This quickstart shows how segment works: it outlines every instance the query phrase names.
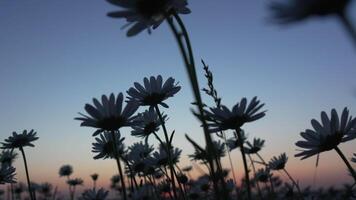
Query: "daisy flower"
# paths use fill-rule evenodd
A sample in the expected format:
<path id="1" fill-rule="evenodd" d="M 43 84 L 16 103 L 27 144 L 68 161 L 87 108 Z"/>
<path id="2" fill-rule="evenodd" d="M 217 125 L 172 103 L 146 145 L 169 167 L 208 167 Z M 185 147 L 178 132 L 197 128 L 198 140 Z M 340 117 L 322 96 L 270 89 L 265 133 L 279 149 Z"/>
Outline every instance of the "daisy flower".
<path id="1" fill-rule="evenodd" d="M 302 158 L 300 159 L 304 159 L 320 153 L 322 152 L 331 150 L 337 147 L 340 143 L 348 141 L 354 139 L 356 136 L 356 130 L 355 128 L 356 124 L 356 120 L 349 115 L 349 110 L 345 107 L 339 119 L 339 117 L 336 110 L 334 109 L 331 110 L 331 119 L 327 115 L 325 111 L 321 112 L 321 123 L 314 119 L 310 120 L 314 130 L 308 129 L 300 134 L 305 140 L 296 142 L 296 146 L 304 149 L 299 153 L 294 156 Z"/>
<path id="2" fill-rule="evenodd" d="M 12 164 L 17 157 L 18 155 L 15 151 L 11 150 L 3 150 L 1 154 L 0 155 L 0 162 L 3 166 L 4 165 L 12 166 Z"/>
<path id="3" fill-rule="evenodd" d="M 92 174 L 90 176 L 94 182 L 95 181 L 98 179 L 99 175 L 96 173 Z"/>
<path id="4" fill-rule="evenodd" d="M 132 25 L 128 31 L 126 36 L 132 36 L 136 35 L 142 31 L 146 29 L 150 32 L 151 28 L 157 28 L 165 19 L 167 17 L 173 13 L 184 14 L 189 14 L 190 12 L 189 8 L 187 8 L 188 2 L 185 0 L 132 0 L 106 0 L 110 3 L 116 6 L 123 8 L 123 10 L 111 12 L 108 13 L 108 16 L 114 18 L 124 18 L 128 21 L 128 25 Z"/>
<path id="5" fill-rule="evenodd" d="M 145 138 L 147 139 L 151 134 L 156 132 L 158 131 L 160 126 L 161 126 L 161 122 L 158 116 L 153 107 L 149 107 L 151 108 L 142 113 L 139 113 L 136 118 L 137 124 L 133 126 L 132 127 L 133 131 L 132 129 L 131 134 L 134 136 Z M 167 117 L 168 116 L 164 115 L 163 114 L 163 118 L 165 122 Z"/>
<path id="6" fill-rule="evenodd" d="M 20 134 L 19 134 L 15 132 L 12 133 L 12 136 L 9 136 L 6 140 L 5 138 L 5 142 L 2 142 L 2 149 L 7 149 L 22 148 L 26 146 L 34 147 L 35 146 L 31 143 L 39 138 L 35 136 L 37 133 L 33 130 L 28 131 L 26 130 L 22 130 L 24 131 Z"/>
<path id="7" fill-rule="evenodd" d="M 0 171 L 0 184 L 12 183 L 16 183 L 16 181 L 15 177 L 16 173 L 15 174 L 16 169 L 14 167 L 6 165 L 2 165 L 4 166 L 1 166 Z"/>
<path id="8" fill-rule="evenodd" d="M 270 177 L 272 177 L 272 174 L 271 174 L 269 169 L 267 168 L 262 168 L 264 169 L 260 169 L 256 172 L 255 176 L 255 180 L 261 182 L 265 183 L 268 182 Z"/>
<path id="9" fill-rule="evenodd" d="M 167 150 L 167 146 L 165 142 L 163 145 L 161 144 L 160 143 L 159 150 L 153 153 L 152 162 L 156 164 L 154 165 L 161 166 L 168 166 L 169 164 L 169 158 Z M 171 147 L 171 161 L 173 165 L 179 162 L 179 159 L 182 152 L 182 150 L 177 148 Z"/>
<path id="10" fill-rule="evenodd" d="M 82 199 L 85 200 L 105 200 L 107 198 L 109 191 L 105 190 L 103 189 L 105 188 L 102 188 L 96 191 L 95 189 L 84 190 L 86 191 L 82 194 Z"/>
<path id="11" fill-rule="evenodd" d="M 148 168 L 152 167 L 153 163 L 149 161 L 151 161 L 151 154 L 154 149 L 153 146 L 148 145 L 148 143 L 143 144 L 142 142 L 138 143 L 135 143 L 128 148 L 129 150 L 126 156 L 127 160 L 130 164 L 132 170 L 136 173 L 144 172 L 148 170 Z"/>
<path id="12" fill-rule="evenodd" d="M 104 159 L 111 158 L 115 158 L 115 154 L 114 150 L 112 134 L 107 132 L 105 132 L 100 134 L 100 136 L 95 138 L 96 142 L 97 143 L 92 143 L 93 147 L 92 148 L 92 152 L 97 154 L 94 158 L 94 159 L 98 159 L 102 158 Z M 118 155 L 120 156 L 124 154 L 124 146 L 123 142 L 125 138 L 121 138 L 120 132 L 116 132 L 118 133 L 115 133 Z"/>
<path id="13" fill-rule="evenodd" d="M 288 160 L 288 158 L 284 152 L 283 154 L 282 154 L 277 157 L 275 156 L 269 161 L 268 166 L 271 170 L 280 170 L 284 169 L 286 164 Z"/>
<path id="14" fill-rule="evenodd" d="M 246 152 L 246 153 L 251 154 L 255 154 L 259 152 L 262 148 L 264 145 L 265 140 L 258 138 L 254 138 L 252 145 L 250 142 L 246 142 L 247 146 L 248 147 L 244 147 Z"/>
<path id="15" fill-rule="evenodd" d="M 93 98 L 93 105 L 87 104 L 85 105 L 85 109 L 89 116 L 79 113 L 83 117 L 80 117 L 74 119 L 82 121 L 81 126 L 92 127 L 98 129 L 94 132 L 93 137 L 105 131 L 116 131 L 122 127 L 135 125 L 134 119 L 136 118 L 132 116 L 138 108 L 137 104 L 131 102 L 127 103 L 123 109 L 123 98 L 124 98 L 122 93 L 119 93 L 116 98 L 113 93 L 108 97 L 102 94 L 101 102 L 95 98 Z"/>
<path id="16" fill-rule="evenodd" d="M 65 176 L 69 177 L 73 172 L 73 169 L 71 165 L 63 165 L 59 170 L 59 176 L 61 177 Z"/>
<path id="17" fill-rule="evenodd" d="M 158 77 L 151 76 L 149 79 L 145 77 L 143 80 L 144 86 L 137 82 L 134 83 L 134 87 L 132 87 L 126 92 L 129 96 L 128 98 L 130 102 L 135 102 L 142 106 L 148 106 L 153 107 L 157 105 L 161 105 L 164 107 L 168 108 L 167 104 L 163 102 L 170 97 L 173 97 L 181 88 L 175 81 L 172 77 L 168 78 L 164 83 L 161 75 L 156 76 Z"/>
<path id="18" fill-rule="evenodd" d="M 203 161 L 201 162 L 205 164 L 208 163 L 209 156 L 206 150 L 202 151 L 201 149 L 195 148 L 195 150 L 194 154 L 188 156 L 193 160 L 198 160 Z M 213 146 L 214 148 L 212 149 L 214 154 L 214 157 L 219 158 L 219 159 L 225 156 L 225 144 L 219 141 L 213 141 Z"/>
<path id="19" fill-rule="evenodd" d="M 213 133 L 230 129 L 236 130 L 241 128 L 243 124 L 257 120 L 265 116 L 265 111 L 258 112 L 265 105 L 260 103 L 260 101 L 255 96 L 248 105 L 246 100 L 248 99 L 244 98 L 234 106 L 230 111 L 226 106 L 222 105 L 219 107 L 214 108 L 210 108 L 210 111 L 205 110 L 206 115 L 208 124 L 209 128 L 210 126 L 209 132 Z"/>

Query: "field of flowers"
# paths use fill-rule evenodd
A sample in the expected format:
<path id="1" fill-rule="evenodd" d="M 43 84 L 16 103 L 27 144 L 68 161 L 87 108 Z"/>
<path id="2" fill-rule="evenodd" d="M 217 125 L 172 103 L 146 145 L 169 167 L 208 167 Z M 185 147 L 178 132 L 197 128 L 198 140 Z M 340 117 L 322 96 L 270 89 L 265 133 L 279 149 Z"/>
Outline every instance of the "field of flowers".
<path id="1" fill-rule="evenodd" d="M 99 188 L 96 183 L 100 175 L 96 174 L 90 175 L 93 182 L 81 195 L 76 192 L 77 187 L 83 184 L 83 179 L 73 177 L 73 167 L 65 164 L 58 169 L 59 175 L 68 186 L 67 196 L 58 196 L 56 187 L 48 183 L 37 184 L 31 181 L 31 175 L 27 160 L 32 158 L 26 156 L 26 148 L 35 147 L 36 141 L 40 139 L 35 130 L 23 130 L 14 133 L 1 142 L 0 165 L 0 184 L 5 186 L 6 190 L 0 190 L 0 199 L 16 200 L 21 199 L 63 199 L 103 200 L 107 199 L 138 200 L 170 199 L 175 200 L 214 199 L 218 200 L 241 199 L 356 199 L 356 173 L 352 165 L 356 162 L 356 155 L 345 155 L 340 148 L 341 143 L 352 142 L 356 137 L 356 118 L 352 117 L 347 106 L 342 110 L 333 109 L 322 111 L 319 119 L 311 119 L 311 129 L 306 129 L 300 133 L 300 140 L 295 143 L 298 152 L 294 156 L 303 159 L 318 157 L 323 152 L 336 151 L 353 181 L 345 183 L 344 187 L 313 190 L 309 187 L 301 187 L 298 180 L 287 169 L 288 156 L 284 153 L 265 159 L 261 154 L 266 140 L 259 138 L 249 138 L 244 129 L 244 125 L 255 122 L 268 114 L 264 102 L 257 97 L 249 98 L 242 98 L 231 107 L 226 106 L 214 85 L 213 72 L 203 60 L 199 63 L 204 69 L 207 84 L 203 85 L 198 82 L 195 59 L 188 30 L 180 16 L 191 13 L 187 0 L 106 0 L 120 10 L 107 13 L 108 17 L 124 19 L 128 37 L 133 37 L 144 31 L 152 32 L 163 23 L 168 23 L 181 55 L 184 69 L 188 76 L 193 96 L 191 112 L 199 121 L 204 134 L 205 143 L 194 141 L 189 135 L 185 135 L 187 143 L 193 146 L 194 150 L 188 157 L 200 164 L 195 166 L 179 166 L 182 150 L 175 145 L 175 129 L 165 126 L 170 117 L 165 112 L 170 108 L 166 100 L 173 98 L 182 88 L 174 77 L 164 77 L 158 74 L 143 78 L 143 82 L 135 82 L 126 92 L 105 94 L 100 97 L 94 97 L 75 118 L 81 126 L 93 128 L 92 136 L 95 141 L 92 145 L 93 159 L 111 159 L 117 166 L 117 174 L 111 178 L 111 188 Z M 291 24 L 305 20 L 311 17 L 337 17 L 345 28 L 356 48 L 356 29 L 347 17 L 346 9 L 352 0 L 289 0 L 284 2 L 280 1 L 273 1 L 268 4 L 272 16 L 271 20 L 277 24 Z M 231 158 L 231 151 L 239 151 L 243 162 L 243 180 L 237 180 L 235 165 Z M 23 159 L 27 183 L 17 183 L 16 170 L 13 166 L 14 159 Z M 125 137 L 137 137 L 142 141 L 130 145 L 126 143 Z M 131 135 L 123 137 L 119 130 L 125 127 L 131 128 Z M 194 179 L 190 173 L 195 170 L 207 172 Z M 207 105 L 201 96 L 211 99 L 214 105 Z M 229 165 L 224 166 L 221 161 L 225 157 L 229 158 Z M 159 145 L 155 146 L 149 143 L 149 138 L 156 140 Z"/>

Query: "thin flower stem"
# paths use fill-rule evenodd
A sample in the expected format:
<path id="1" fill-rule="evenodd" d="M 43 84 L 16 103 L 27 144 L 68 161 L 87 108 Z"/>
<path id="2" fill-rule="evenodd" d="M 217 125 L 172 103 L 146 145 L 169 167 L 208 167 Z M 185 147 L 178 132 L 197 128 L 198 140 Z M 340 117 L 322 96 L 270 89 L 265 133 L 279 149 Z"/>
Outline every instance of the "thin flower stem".
<path id="1" fill-rule="evenodd" d="M 31 183 L 29 175 L 27 162 L 25 154 L 23 147 L 21 147 L 19 148 L 22 154 L 25 168 L 26 175 L 28 187 L 28 189 L 31 200 L 36 200 L 33 197 L 32 189 L 31 187 Z"/>
<path id="2" fill-rule="evenodd" d="M 189 63 L 193 59 L 188 59 L 188 56 L 183 44 L 180 33 L 177 30 L 171 18 L 168 15 L 167 20 L 167 21 L 175 37 L 182 55 L 185 65 L 193 91 L 194 95 L 199 111 L 200 118 L 203 125 L 204 134 L 208 149 L 209 155 L 214 155 L 212 154 L 213 150 L 213 145 L 211 136 L 208 131 L 207 125 L 203 116 L 203 106 L 200 94 L 198 82 L 196 77 L 196 73 L 194 77 L 194 74 L 195 68 L 193 63 Z M 211 171 L 211 173 L 210 174 L 213 180 L 213 185 L 215 193 L 215 196 L 217 200 L 221 198 L 219 194 L 218 186 L 216 180 L 215 168 L 213 160 L 214 159 L 209 157 L 208 160 Z M 194 72 L 192 69 L 192 68 L 194 68 Z M 188 49 L 190 48 L 192 47 L 188 47 Z"/>
<path id="3" fill-rule="evenodd" d="M 115 159 L 117 163 L 118 171 L 119 169 L 120 178 L 123 194 L 123 196 L 122 194 L 124 200 L 127 200 L 126 187 L 123 173 L 119 157 L 117 147 L 117 143 L 115 135 L 115 132 L 113 131 L 111 131 L 111 135 L 113 139 L 113 146 Z"/>
<path id="4" fill-rule="evenodd" d="M 351 38 L 352 39 L 355 46 L 356 48 L 356 30 L 353 26 L 351 22 L 347 16 L 346 15 L 345 11 L 338 13 L 339 18 L 345 29 L 349 34 Z"/>
<path id="5" fill-rule="evenodd" d="M 340 149 L 336 146 L 335 148 L 334 148 L 339 155 L 345 163 L 349 170 L 349 171 L 353 177 L 356 183 L 356 174 L 354 170 L 349 162 Z"/>
<path id="6" fill-rule="evenodd" d="M 254 162 L 252 159 L 251 155 L 249 153 L 248 156 L 250 160 L 254 174 L 255 178 L 256 176 L 256 171 L 255 167 Z M 256 184 L 258 192 L 258 194 L 260 198 L 260 199 L 264 199 L 263 198 L 260 187 L 259 183 L 257 180 Z"/>
<path id="7" fill-rule="evenodd" d="M 296 187 L 297 188 L 300 199 L 304 200 L 302 199 L 304 199 L 301 191 L 299 185 L 288 172 L 285 168 L 283 170 L 286 174 L 288 177 Z"/>
<path id="8" fill-rule="evenodd" d="M 166 142 L 167 148 L 168 148 L 167 151 L 169 163 L 170 170 L 170 174 L 172 183 L 173 194 L 175 199 L 178 199 L 177 194 L 175 181 L 174 174 L 174 169 L 173 162 L 172 158 L 171 151 L 172 148 L 171 143 L 169 139 L 168 134 L 163 117 L 159 109 L 158 105 L 155 105 L 155 109 L 159 117 L 164 134 Z M 162 147 L 165 148 L 164 144 L 162 144 Z"/>
<path id="9" fill-rule="evenodd" d="M 251 190 L 250 185 L 249 174 L 247 164 L 245 152 L 243 145 L 243 140 L 240 130 L 236 129 L 237 137 L 238 135 L 239 144 L 241 152 L 241 154 L 243 161 L 244 168 L 245 174 L 245 179 L 247 186 L 248 199 L 251 200 Z"/>
<path id="10" fill-rule="evenodd" d="M 274 187 L 271 175 L 269 178 L 270 183 L 271 187 L 271 189 L 274 196 L 276 194 L 274 190 Z M 257 152 L 256 154 L 264 165 L 267 166 L 268 166 L 268 165 L 260 154 Z"/>
<path id="11" fill-rule="evenodd" d="M 232 173 L 235 185 L 236 183 L 237 185 L 237 181 L 234 168 L 232 161 L 232 160 L 231 156 L 230 151 L 227 146 L 226 144 L 225 147 L 225 148 L 228 154 L 228 157 Z M 224 142 L 227 143 L 227 140 L 225 132 L 221 131 L 224 139 Z"/>

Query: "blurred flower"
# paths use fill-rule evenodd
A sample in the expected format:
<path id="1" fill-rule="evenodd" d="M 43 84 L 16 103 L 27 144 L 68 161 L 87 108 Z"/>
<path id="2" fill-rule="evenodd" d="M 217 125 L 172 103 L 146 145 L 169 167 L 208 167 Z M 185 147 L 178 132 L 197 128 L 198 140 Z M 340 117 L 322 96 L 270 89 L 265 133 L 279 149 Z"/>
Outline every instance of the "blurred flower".
<path id="1" fill-rule="evenodd" d="M 294 156 L 299 157 L 303 157 L 300 159 L 304 159 L 320 153 L 322 152 L 331 150 L 338 146 L 340 143 L 348 141 L 354 139 L 356 136 L 356 130 L 355 128 L 356 124 L 356 120 L 352 118 L 352 116 L 349 117 L 349 112 L 347 108 L 344 108 L 340 119 L 335 109 L 332 109 L 331 114 L 331 118 L 330 120 L 325 112 L 321 112 L 321 119 L 322 123 L 320 124 L 317 120 L 313 119 L 311 121 L 314 130 L 307 129 L 306 131 L 301 133 L 301 135 L 306 141 L 298 141 L 296 144 L 298 147 L 306 149 L 299 153 Z"/>
<path id="2" fill-rule="evenodd" d="M 14 161 L 17 157 L 18 154 L 15 151 L 11 150 L 3 150 L 1 154 L 0 155 L 0 163 L 3 165 L 13 166 L 12 165 Z"/>
<path id="3" fill-rule="evenodd" d="M 68 176 L 68 177 L 73 173 L 73 169 L 71 165 L 64 165 L 59 169 L 59 173 L 60 177 L 64 176 Z"/>
<path id="4" fill-rule="evenodd" d="M 104 188 L 102 188 L 97 191 L 94 189 L 85 190 L 83 194 L 82 195 L 82 199 L 85 200 L 105 200 L 108 195 L 109 191 L 104 190 Z"/>
<path id="5" fill-rule="evenodd" d="M 160 143 L 159 150 L 153 153 L 152 162 L 157 166 L 167 166 L 169 165 L 168 152 L 168 148 L 166 144 L 165 142 L 163 145 L 161 144 Z M 179 159 L 182 152 L 183 151 L 177 148 L 171 147 L 170 152 L 171 150 L 171 161 L 173 165 L 179 162 Z"/>
<path id="6" fill-rule="evenodd" d="M 41 184 L 38 191 L 44 196 L 47 197 L 51 196 L 52 191 L 53 187 L 51 184 L 46 182 L 46 183 Z"/>
<path id="7" fill-rule="evenodd" d="M 6 141 L 1 144 L 4 145 L 0 148 L 4 149 L 8 149 L 21 148 L 27 146 L 34 147 L 34 145 L 30 142 L 32 142 L 38 139 L 38 137 L 36 137 L 36 132 L 33 131 L 35 130 L 31 130 L 28 132 L 27 130 L 23 130 L 22 134 L 18 134 L 15 132 L 12 133 L 12 136 L 10 136 L 6 139 L 4 140 Z"/>
<path id="8" fill-rule="evenodd" d="M 231 111 L 225 106 L 221 104 L 221 107 L 215 108 L 210 108 L 211 112 L 206 110 L 205 112 L 210 130 L 208 131 L 212 133 L 216 132 L 231 129 L 235 130 L 241 128 L 244 123 L 251 122 L 259 119 L 265 116 L 265 111 L 257 112 L 265 105 L 260 103 L 255 96 L 247 106 L 247 100 L 248 99 L 244 98 L 238 103 L 233 107 Z"/>
<path id="9" fill-rule="evenodd" d="M 257 153 L 261 150 L 264 145 L 265 140 L 258 138 L 254 138 L 252 145 L 250 142 L 248 142 L 246 143 L 248 147 L 245 147 L 245 152 L 249 154 L 253 154 Z"/>
<path id="10" fill-rule="evenodd" d="M 129 162 L 131 167 L 133 171 L 137 173 L 142 172 L 144 172 L 153 164 L 151 160 L 151 154 L 154 149 L 153 146 L 148 145 L 148 143 L 143 144 L 142 142 L 138 143 L 135 143 L 127 148 L 129 149 L 129 150 L 126 156 L 127 161 Z"/>
<path id="11" fill-rule="evenodd" d="M 267 182 L 272 175 L 270 172 L 271 171 L 267 168 L 263 168 L 265 169 L 260 169 L 256 172 L 255 179 L 256 181 L 263 182 L 263 183 Z"/>
<path id="12" fill-rule="evenodd" d="M 21 182 L 17 184 L 14 188 L 14 193 L 18 195 L 19 196 L 25 191 L 25 187 L 27 187 Z"/>
<path id="13" fill-rule="evenodd" d="M 130 102 L 135 102 L 143 106 L 148 106 L 153 107 L 159 104 L 168 109 L 168 105 L 162 101 L 174 96 L 181 88 L 177 83 L 173 83 L 176 81 L 172 77 L 168 78 L 163 84 L 162 76 L 158 74 L 157 78 L 152 75 L 149 80 L 146 76 L 143 80 L 145 85 L 143 86 L 137 82 L 134 83 L 134 87 L 132 87 L 126 92 L 129 96 L 128 98 Z"/>
<path id="14" fill-rule="evenodd" d="M 74 187 L 78 185 L 83 185 L 83 180 L 80 178 L 76 178 L 74 179 L 69 179 L 67 182 L 67 184 Z"/>
<path id="15" fill-rule="evenodd" d="M 288 160 L 288 158 L 285 153 L 282 154 L 277 157 L 275 155 L 270 161 L 268 164 L 268 167 L 272 170 L 280 170 L 284 169 L 286 164 Z"/>
<path id="16" fill-rule="evenodd" d="M 343 12 L 347 6 L 352 0 L 289 0 L 284 2 L 279 2 L 275 1 L 270 4 L 270 8 L 272 12 L 274 20 L 278 23 L 284 24 L 289 23 L 301 21 L 306 19 L 312 16 L 325 16 L 333 14 L 339 14 Z"/>
<path id="17" fill-rule="evenodd" d="M 100 136 L 95 138 L 96 142 L 97 143 L 92 143 L 93 147 L 92 148 L 92 152 L 94 153 L 98 153 L 94 158 L 94 159 L 98 159 L 102 158 L 104 159 L 111 158 L 115 158 L 115 154 L 114 150 L 112 134 L 108 132 L 105 132 L 100 134 Z M 123 142 L 125 138 L 121 138 L 120 132 L 119 131 L 115 134 L 116 140 L 117 152 L 119 156 L 123 155 L 124 151 L 124 146 Z"/>
<path id="18" fill-rule="evenodd" d="M 354 152 L 353 157 L 351 160 L 351 161 L 356 163 L 356 152 L 355 154 Z"/>
<path id="19" fill-rule="evenodd" d="M 154 29 L 158 27 L 165 19 L 169 15 L 170 15 L 174 12 L 181 14 L 189 14 L 190 10 L 186 7 L 188 3 L 186 0 L 149 0 L 151 1 L 143 0 L 129 0 L 131 1 L 123 0 L 106 0 L 112 4 L 123 8 L 124 10 L 117 11 L 108 13 L 108 16 L 114 18 L 126 18 L 128 25 L 133 24 L 127 33 L 127 36 L 133 36 L 139 33 L 147 28 L 150 34 L 151 27 Z"/>
<path id="20" fill-rule="evenodd" d="M 132 200 L 155 200 L 154 193 L 152 191 L 154 190 L 151 185 L 148 185 L 146 184 L 135 190 L 134 191 L 132 194 Z"/>
<path id="21" fill-rule="evenodd" d="M 32 192 L 35 192 L 39 190 L 41 186 L 38 184 L 34 182 L 31 182 L 30 185 Z"/>
<path id="22" fill-rule="evenodd" d="M 121 178 L 120 175 L 113 175 L 110 180 L 111 180 L 111 184 L 112 186 L 116 186 L 116 184 L 120 182 Z"/>
<path id="23" fill-rule="evenodd" d="M 2 165 L 0 169 L 0 184 L 12 183 L 16 183 L 16 181 L 15 177 L 16 173 L 15 174 L 16 169 L 14 167 L 7 165 Z"/>
<path id="24" fill-rule="evenodd" d="M 93 98 L 93 102 L 94 106 L 89 104 L 85 104 L 85 109 L 89 116 L 79 113 L 83 117 L 80 117 L 74 119 L 82 121 L 81 126 L 93 127 L 98 129 L 92 134 L 95 136 L 105 131 L 116 131 L 122 127 L 135 125 L 134 118 L 135 117 L 131 117 L 136 111 L 138 109 L 138 105 L 134 103 L 127 103 L 124 109 L 122 109 L 123 105 L 123 94 L 119 93 L 116 99 L 113 93 L 109 97 L 102 95 L 101 104 L 97 99 Z"/>
<path id="25" fill-rule="evenodd" d="M 134 136 L 142 137 L 143 138 L 147 138 L 153 133 L 158 131 L 159 130 L 159 126 L 161 126 L 161 122 L 159 119 L 159 117 L 155 111 L 153 107 L 149 107 L 151 108 L 142 113 L 139 113 L 136 119 L 137 123 L 136 125 L 132 126 L 132 129 L 131 134 Z M 163 115 L 163 120 L 166 121 L 167 116 L 165 115 Z"/>
<path id="26" fill-rule="evenodd" d="M 93 173 L 95 174 L 90 175 L 93 181 L 96 181 L 97 180 L 99 175 L 97 173 Z"/>
<path id="27" fill-rule="evenodd" d="M 195 148 L 195 152 L 188 157 L 192 158 L 192 160 L 199 160 L 203 162 L 201 163 L 208 163 L 209 159 L 209 158 L 213 157 L 215 158 L 219 158 L 219 159 L 225 156 L 225 147 L 224 143 L 223 143 L 219 141 L 213 141 L 213 147 L 215 148 L 212 148 L 214 154 L 213 156 L 209 156 L 206 150 L 202 151 L 201 149 Z"/>

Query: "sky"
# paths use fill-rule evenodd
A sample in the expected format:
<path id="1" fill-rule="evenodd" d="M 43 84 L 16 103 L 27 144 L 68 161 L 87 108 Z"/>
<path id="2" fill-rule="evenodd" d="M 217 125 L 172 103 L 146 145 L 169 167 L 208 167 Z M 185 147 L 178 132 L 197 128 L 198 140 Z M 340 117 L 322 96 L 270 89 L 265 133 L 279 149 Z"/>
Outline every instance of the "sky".
<path id="1" fill-rule="evenodd" d="M 168 131 L 176 131 L 174 144 L 183 149 L 181 167 L 190 164 L 187 154 L 192 153 L 193 148 L 184 138 L 185 133 L 200 143 L 205 144 L 199 122 L 189 113 L 193 99 L 188 79 L 175 40 L 166 22 L 150 34 L 144 32 L 135 37 L 127 38 L 125 31 L 120 29 L 126 22 L 105 17 L 107 12 L 119 9 L 104 1 L 92 0 L 67 0 L 55 1 L 33 0 L 0 0 L 0 112 L 0 141 L 6 138 L 14 131 L 20 132 L 24 129 L 35 129 L 40 139 L 35 142 L 36 148 L 26 148 L 31 176 L 36 183 L 48 181 L 64 189 L 64 180 L 59 178 L 58 169 L 62 164 L 71 164 L 74 168 L 74 176 L 83 178 L 87 187 L 91 186 L 89 175 L 95 172 L 100 174 L 99 185 L 107 186 L 111 176 L 117 173 L 115 162 L 111 160 L 93 160 L 91 150 L 93 129 L 80 127 L 80 122 L 75 120 L 79 112 L 84 112 L 84 105 L 104 94 L 125 92 L 135 82 L 141 82 L 144 77 L 161 75 L 165 78 L 174 77 L 183 88 L 175 97 L 166 100 L 170 108 L 163 111 L 169 115 Z M 267 143 L 261 153 L 267 160 L 286 151 L 289 158 L 287 169 L 303 185 L 323 186 L 336 185 L 351 181 L 345 170 L 345 166 L 335 152 L 322 153 L 319 167 L 315 170 L 315 157 L 301 161 L 293 156 L 296 152 L 295 142 L 301 139 L 299 133 L 311 127 L 310 120 L 314 118 L 319 120 L 321 111 L 329 112 L 334 107 L 340 112 L 346 107 L 356 116 L 356 87 L 355 78 L 356 70 L 355 47 L 337 18 L 311 19 L 303 23 L 287 26 L 279 26 L 269 22 L 268 1 L 257 0 L 253 1 L 230 0 L 220 1 L 206 0 L 202 1 L 188 1 L 192 14 L 182 16 L 191 38 L 201 88 L 206 85 L 200 59 L 204 59 L 214 74 L 214 82 L 224 105 L 231 107 L 243 97 L 250 99 L 256 96 L 266 104 L 267 113 L 265 117 L 244 127 L 250 138 L 257 137 L 265 139 Z M 355 152 L 354 141 L 340 145 L 348 158 Z M 239 177 L 243 176 L 239 152 L 232 152 L 233 158 Z M 22 159 L 15 162 L 19 181 L 25 181 Z M 122 130 L 127 145 L 140 140 L 130 135 L 130 129 Z M 204 96 L 205 103 L 213 103 L 208 97 Z M 356 14 L 350 17 L 355 22 Z"/>

